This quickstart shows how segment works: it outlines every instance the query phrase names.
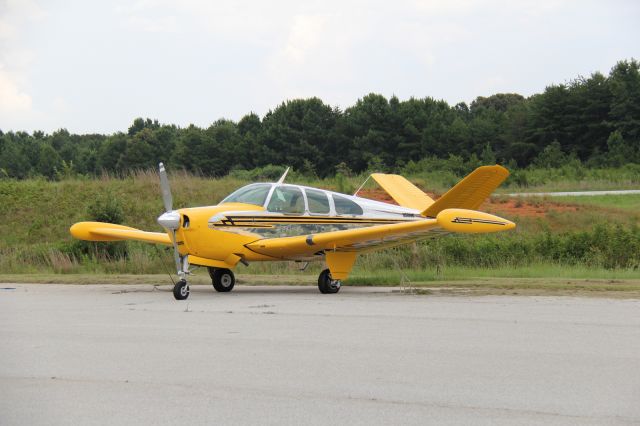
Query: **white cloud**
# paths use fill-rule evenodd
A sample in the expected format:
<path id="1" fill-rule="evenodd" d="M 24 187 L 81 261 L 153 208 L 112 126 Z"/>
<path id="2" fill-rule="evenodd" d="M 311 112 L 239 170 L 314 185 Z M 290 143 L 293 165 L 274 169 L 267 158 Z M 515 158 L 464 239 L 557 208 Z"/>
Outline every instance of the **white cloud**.
<path id="1" fill-rule="evenodd" d="M 325 35 L 327 24 L 327 17 L 318 15 L 299 15 L 294 18 L 287 42 L 283 50 L 283 54 L 287 61 L 293 63 L 300 64 L 309 59 L 309 55 L 321 44 Z"/>
<path id="2" fill-rule="evenodd" d="M 353 54 L 357 44 L 368 31 L 362 21 L 352 20 L 349 11 L 342 10 L 341 13 L 308 13 L 291 16 L 283 27 L 284 33 L 270 49 L 266 65 L 269 85 L 273 91 L 273 97 L 279 101 L 289 98 L 317 96 L 328 96 L 325 102 L 335 102 L 336 87 L 354 79 L 354 61 Z"/>
<path id="3" fill-rule="evenodd" d="M 355 2 L 338 5 L 329 4 L 318 11 L 311 10 L 290 17 L 286 26 L 286 34 L 271 52 L 268 63 L 270 81 L 279 94 L 279 99 L 297 97 L 320 96 L 327 102 L 345 107 L 355 102 L 354 91 L 358 97 L 372 91 L 384 93 L 394 79 L 396 87 L 410 84 L 405 78 L 418 74 L 426 75 L 438 62 L 439 51 L 447 46 L 470 39 L 472 35 L 468 28 L 455 19 L 439 20 L 434 17 L 459 9 L 452 6 L 445 7 L 439 2 L 426 2 L 402 1 L 394 4 L 380 2 L 366 3 Z M 469 2 L 461 2 L 464 8 Z"/>
<path id="4" fill-rule="evenodd" d="M 178 26 L 175 17 L 171 16 L 154 17 L 140 16 L 131 16 L 126 20 L 129 27 L 136 30 L 153 33 L 174 33 L 178 31 Z"/>
<path id="5" fill-rule="evenodd" d="M 260 43 L 273 36 L 293 12 L 283 12 L 283 8 L 289 11 L 295 11 L 297 3 L 292 1 L 282 2 L 275 4 L 269 2 L 239 1 L 184 0 L 177 2 L 168 0 L 139 0 L 116 7 L 116 12 L 125 19 L 128 26 L 138 25 L 147 31 L 156 32 L 177 31 L 206 34 L 214 34 L 219 37 L 236 41 L 252 41 Z"/>
<path id="6" fill-rule="evenodd" d="M 176 10 L 170 2 L 154 0 L 139 0 L 116 6 L 115 10 L 118 15 L 123 18 L 123 23 L 129 28 L 136 31 L 155 33 L 174 33 L 178 31 L 179 27 L 176 14 Z"/>
<path id="7" fill-rule="evenodd" d="M 65 98 L 61 96 L 58 96 L 53 99 L 52 104 L 52 108 L 56 115 L 60 116 L 65 115 L 65 114 L 70 112 L 71 110 L 70 106 L 68 102 Z"/>
<path id="8" fill-rule="evenodd" d="M 32 101 L 31 96 L 24 92 L 20 89 L 14 76 L 9 72 L 0 67 L 0 110 L 3 114 L 18 115 L 26 112 L 30 112 L 32 107 Z"/>
<path id="9" fill-rule="evenodd" d="M 14 38 L 17 36 L 21 26 L 30 21 L 39 21 L 47 15 L 44 11 L 34 0 L 2 0 L 0 3 L 0 40 L 5 40 Z"/>
<path id="10" fill-rule="evenodd" d="M 3 125 L 12 125 L 25 123 L 34 116 L 33 99 L 31 95 L 27 90 L 29 83 L 28 73 L 34 57 L 33 53 L 21 44 L 21 38 L 26 27 L 33 23 L 41 21 L 46 15 L 45 11 L 35 2 L 31 0 L 0 0 L 0 113 L 4 119 Z"/>
<path id="11" fill-rule="evenodd" d="M 428 14 L 437 15 L 453 13 L 468 13 L 482 5 L 480 1 L 476 0 L 450 0 L 446 1 L 440 0 L 414 0 L 409 3 L 414 7 L 417 12 L 423 12 Z"/>

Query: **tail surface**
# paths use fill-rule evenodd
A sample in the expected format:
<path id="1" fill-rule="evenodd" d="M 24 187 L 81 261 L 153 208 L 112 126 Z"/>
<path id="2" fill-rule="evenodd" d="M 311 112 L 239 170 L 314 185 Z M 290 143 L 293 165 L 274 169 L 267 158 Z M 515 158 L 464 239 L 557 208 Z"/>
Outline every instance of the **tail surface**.
<path id="1" fill-rule="evenodd" d="M 422 211 L 426 209 L 434 203 L 434 200 L 405 178 L 399 175 L 391 174 L 373 173 L 371 176 L 400 206 L 406 207 Z"/>
<path id="2" fill-rule="evenodd" d="M 494 166 L 481 166 L 468 175 L 452 188 L 438 199 L 432 204 L 422 211 L 422 215 L 428 217 L 436 217 L 438 213 L 446 209 L 454 208 L 458 209 L 477 210 L 480 206 L 489 196 L 509 175 L 508 169 L 495 164 Z"/>

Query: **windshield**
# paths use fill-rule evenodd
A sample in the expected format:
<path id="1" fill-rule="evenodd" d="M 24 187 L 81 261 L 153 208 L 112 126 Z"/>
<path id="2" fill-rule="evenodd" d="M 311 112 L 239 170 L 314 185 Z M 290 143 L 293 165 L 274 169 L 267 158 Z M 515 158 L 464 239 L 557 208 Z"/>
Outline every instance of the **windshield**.
<path id="1" fill-rule="evenodd" d="M 233 202 L 251 204 L 259 206 L 263 206 L 267 196 L 271 187 L 271 184 L 251 184 L 237 190 L 221 201 L 221 203 L 229 203 Z"/>

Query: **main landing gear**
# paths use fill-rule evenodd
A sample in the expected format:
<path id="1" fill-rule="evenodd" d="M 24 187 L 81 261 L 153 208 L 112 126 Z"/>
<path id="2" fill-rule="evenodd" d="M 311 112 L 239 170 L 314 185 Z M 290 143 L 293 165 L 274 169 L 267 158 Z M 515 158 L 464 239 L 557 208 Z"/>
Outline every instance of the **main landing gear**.
<path id="1" fill-rule="evenodd" d="M 322 294 L 331 294 L 336 293 L 340 290 L 341 284 L 341 280 L 333 280 L 330 273 L 330 269 L 324 269 L 320 274 L 318 280 L 318 288 Z"/>
<path id="2" fill-rule="evenodd" d="M 215 268 L 209 267 L 208 270 L 210 276 L 212 280 L 212 284 L 215 290 L 219 292 L 230 292 L 233 288 L 235 284 L 235 278 L 233 273 L 231 270 L 224 268 Z"/>

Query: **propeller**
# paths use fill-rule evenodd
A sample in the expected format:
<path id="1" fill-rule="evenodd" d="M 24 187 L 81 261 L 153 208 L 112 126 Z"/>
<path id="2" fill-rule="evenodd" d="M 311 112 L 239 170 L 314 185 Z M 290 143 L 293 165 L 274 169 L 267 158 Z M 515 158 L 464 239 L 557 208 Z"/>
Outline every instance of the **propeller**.
<path id="1" fill-rule="evenodd" d="M 173 211 L 172 206 L 173 201 L 169 185 L 169 183 L 165 168 L 162 162 L 159 165 L 159 170 L 160 182 L 165 212 L 169 212 Z"/>
<path id="2" fill-rule="evenodd" d="M 176 265 L 177 273 L 180 279 L 184 279 L 186 274 L 181 261 L 176 240 L 176 232 L 180 225 L 180 214 L 172 209 L 172 205 L 173 201 L 165 168 L 163 163 L 159 163 L 159 172 L 161 189 L 165 212 L 157 218 L 159 224 L 172 233 L 172 242 L 174 250 L 174 260 Z"/>

